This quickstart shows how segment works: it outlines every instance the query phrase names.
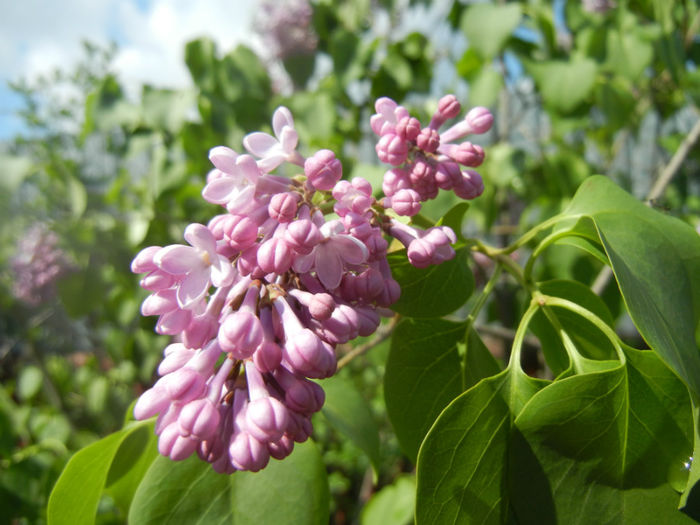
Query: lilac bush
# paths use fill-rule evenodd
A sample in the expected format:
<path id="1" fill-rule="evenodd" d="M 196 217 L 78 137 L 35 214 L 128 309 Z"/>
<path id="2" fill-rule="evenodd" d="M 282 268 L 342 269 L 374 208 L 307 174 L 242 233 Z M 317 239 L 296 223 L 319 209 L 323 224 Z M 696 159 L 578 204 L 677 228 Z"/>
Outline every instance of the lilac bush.
<path id="1" fill-rule="evenodd" d="M 178 461 L 196 453 L 218 472 L 259 471 L 273 458 L 282 459 L 291 453 L 295 442 L 304 442 L 312 432 L 311 416 L 324 405 L 323 389 L 311 379 L 327 378 L 336 372 L 335 346 L 374 332 L 401 292 L 386 259 L 390 236 L 405 245 L 410 263 L 421 268 L 454 258 L 455 232 L 443 225 L 422 230 L 398 219 L 418 214 L 422 202 L 436 197 L 441 188 L 469 200 L 484 191 L 480 176 L 472 169 L 484 161 L 483 149 L 468 142 L 454 143 L 464 135 L 487 132 L 493 119 L 486 108 L 473 108 L 465 118 L 440 134 L 438 129 L 462 110 L 454 95 L 446 95 L 426 128 L 392 99 L 380 98 L 370 124 L 380 138 L 376 148 L 379 158 L 392 166 L 383 179 L 384 198 L 377 199 L 369 182 L 362 178 L 342 179 L 342 165 L 332 151 L 322 149 L 305 159 L 297 150 L 298 136 L 290 110 L 280 106 L 271 119 L 274 136 L 263 132 L 249 133 L 242 142 L 248 153 L 240 154 L 225 146 L 214 147 L 208 154 L 214 168 L 208 175 L 202 198 L 225 209 L 206 224 L 189 224 L 183 234 L 189 245 L 153 246 L 141 250 L 132 263 L 133 272 L 145 274 L 140 285 L 151 293 L 142 303 L 142 315 L 157 315 L 156 332 L 176 337 L 166 348 L 159 369 L 160 379 L 135 403 L 134 414 L 138 420 L 158 415 L 155 429 L 160 453 Z M 300 173 L 290 178 L 272 172 L 285 163 L 294 166 Z"/>

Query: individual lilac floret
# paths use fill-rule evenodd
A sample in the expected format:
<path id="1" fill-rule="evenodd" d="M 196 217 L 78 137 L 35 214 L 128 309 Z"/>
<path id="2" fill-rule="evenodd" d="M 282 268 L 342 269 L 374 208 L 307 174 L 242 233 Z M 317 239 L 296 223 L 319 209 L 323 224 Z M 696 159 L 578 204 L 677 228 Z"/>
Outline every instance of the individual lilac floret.
<path id="1" fill-rule="evenodd" d="M 303 166 L 303 159 L 296 150 L 298 142 L 298 135 L 294 127 L 294 122 L 291 112 L 285 107 L 279 107 L 273 115 L 273 123 L 274 137 L 266 133 L 260 132 L 255 132 L 246 136 L 243 141 L 244 147 L 253 155 L 260 158 L 259 165 L 264 172 L 270 172 L 284 162 L 291 162 Z"/>

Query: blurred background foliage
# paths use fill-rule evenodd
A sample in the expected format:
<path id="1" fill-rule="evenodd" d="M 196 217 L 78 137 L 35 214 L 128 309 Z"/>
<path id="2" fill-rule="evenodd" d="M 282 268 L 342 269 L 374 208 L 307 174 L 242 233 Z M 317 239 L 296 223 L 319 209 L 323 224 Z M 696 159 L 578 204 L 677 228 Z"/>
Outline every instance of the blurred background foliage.
<path id="1" fill-rule="evenodd" d="M 287 105 L 294 114 L 305 155 L 319 148 L 333 149 L 342 159 L 346 176 L 363 175 L 378 189 L 384 170 L 375 159 L 369 121 L 377 96 L 392 97 L 426 120 L 443 93 L 454 92 L 465 106 L 486 105 L 496 114 L 494 129 L 480 142 L 487 147 L 487 160 L 481 169 L 487 189 L 467 213 L 462 232 L 496 245 L 506 245 L 513 236 L 559 211 L 586 176 L 604 173 L 640 199 L 698 227 L 700 219 L 700 148 L 694 145 L 700 131 L 700 9 L 696 0 L 544 0 L 484 2 L 383 0 L 315 0 L 309 18 L 284 16 L 285 3 L 264 2 L 257 25 L 274 53 L 261 58 L 245 45 L 224 51 L 205 38 L 189 42 L 184 53 L 194 87 L 177 91 L 145 85 L 137 97 L 128 96 L 110 66 L 114 51 L 85 43 L 85 58 L 76 68 L 11 86 L 26 100 L 22 116 L 27 131 L 0 145 L 0 489 L 1 523 L 44 523 L 46 499 L 65 462 L 75 450 L 120 427 L 130 403 L 150 384 L 166 338 L 153 333 L 154 320 L 138 315 L 142 294 L 128 264 L 142 246 L 178 243 L 186 223 L 207 221 L 217 211 L 199 196 L 209 169 L 207 150 L 220 143 L 238 149 L 245 133 L 269 129 L 270 116 L 278 105 Z M 315 437 L 322 446 L 330 475 L 334 523 L 403 524 L 412 520 L 413 466 L 401 455 L 386 416 L 381 384 L 389 344 L 385 342 L 353 361 L 340 374 L 361 394 L 381 432 L 376 484 L 367 457 L 320 415 L 315 422 Z M 548 250 L 536 278 L 573 278 L 595 285 L 615 314 L 620 316 L 620 294 L 601 277 L 601 263 L 582 252 L 562 246 Z M 512 287 L 504 280 L 479 328 L 496 354 L 505 346 L 522 306 Z M 425 215 L 436 220 L 456 202 L 447 194 L 426 205 Z M 121 511 L 105 499 L 97 521 L 123 523 Z M 638 337 L 629 321 L 618 319 L 621 333 L 632 342 Z M 479 283 L 489 271 L 486 261 L 471 261 Z"/>

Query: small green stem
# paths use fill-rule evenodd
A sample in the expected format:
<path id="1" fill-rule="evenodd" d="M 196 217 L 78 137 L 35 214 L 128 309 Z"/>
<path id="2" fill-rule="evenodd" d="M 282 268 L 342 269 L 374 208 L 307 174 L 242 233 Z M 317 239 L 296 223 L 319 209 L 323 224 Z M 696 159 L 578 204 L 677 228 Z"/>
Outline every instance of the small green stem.
<path id="1" fill-rule="evenodd" d="M 542 295 L 538 299 L 543 306 L 553 306 L 563 308 L 572 311 L 590 322 L 600 330 L 612 343 L 621 362 L 625 364 L 626 358 L 622 349 L 620 339 L 613 329 L 594 313 L 587 309 L 571 301 L 562 298 Z"/>
<path id="2" fill-rule="evenodd" d="M 566 216 L 562 214 L 558 214 L 548 219 L 532 228 L 513 243 L 506 247 L 499 249 L 494 249 L 493 254 L 510 254 L 529 242 L 541 232 L 553 226 L 559 222 L 564 218 L 575 218 L 575 216 Z"/>
<path id="3" fill-rule="evenodd" d="M 560 239 L 572 235 L 571 231 L 559 231 L 551 233 L 541 241 L 531 255 L 526 264 L 524 270 L 524 277 L 527 282 L 530 282 L 533 268 L 536 260 L 546 248 Z"/>
<path id="4" fill-rule="evenodd" d="M 539 303 L 533 299 L 533 300 L 521 319 L 520 323 L 516 331 L 513 341 L 512 350 L 508 365 L 509 368 L 515 366 L 520 367 L 521 351 L 527 329 L 532 318 L 540 307 Z"/>

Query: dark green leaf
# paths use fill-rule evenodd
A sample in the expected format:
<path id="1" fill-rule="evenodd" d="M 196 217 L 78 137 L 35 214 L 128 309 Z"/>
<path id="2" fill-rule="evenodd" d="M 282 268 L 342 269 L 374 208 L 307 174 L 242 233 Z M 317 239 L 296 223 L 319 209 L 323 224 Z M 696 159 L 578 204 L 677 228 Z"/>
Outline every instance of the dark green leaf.
<path id="1" fill-rule="evenodd" d="M 464 364 L 464 388 L 469 389 L 483 379 L 499 373 L 501 368 L 476 331 L 473 328 L 469 333 L 466 343 Z"/>
<path id="2" fill-rule="evenodd" d="M 409 458 L 415 461 L 421 441 L 443 408 L 463 391 L 459 354 L 456 344 L 464 339 L 466 325 L 439 319 L 403 319 L 394 331 L 384 381 L 385 400 L 388 414 L 402 449 Z"/>

